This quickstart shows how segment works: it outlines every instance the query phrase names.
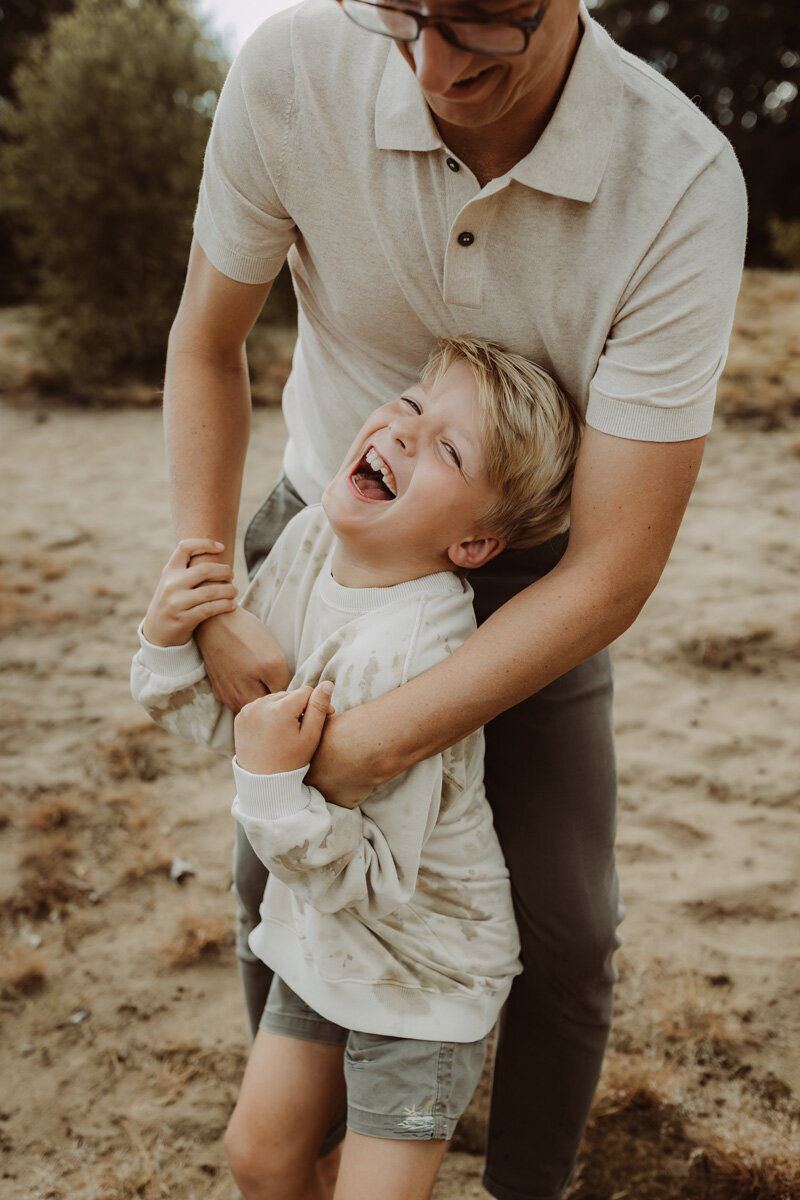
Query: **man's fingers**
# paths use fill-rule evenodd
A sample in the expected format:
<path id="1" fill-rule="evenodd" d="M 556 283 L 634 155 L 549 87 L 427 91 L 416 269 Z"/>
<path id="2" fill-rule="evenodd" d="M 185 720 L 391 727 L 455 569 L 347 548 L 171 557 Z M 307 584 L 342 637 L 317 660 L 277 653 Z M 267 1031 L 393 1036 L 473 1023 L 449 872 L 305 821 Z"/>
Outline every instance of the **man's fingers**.
<path id="1" fill-rule="evenodd" d="M 180 541 L 176 546 L 167 564 L 174 567 L 182 566 L 186 567 L 194 556 L 205 553 L 212 554 L 219 554 L 224 548 L 223 544 L 215 540 L 203 538 L 187 538 Z"/>

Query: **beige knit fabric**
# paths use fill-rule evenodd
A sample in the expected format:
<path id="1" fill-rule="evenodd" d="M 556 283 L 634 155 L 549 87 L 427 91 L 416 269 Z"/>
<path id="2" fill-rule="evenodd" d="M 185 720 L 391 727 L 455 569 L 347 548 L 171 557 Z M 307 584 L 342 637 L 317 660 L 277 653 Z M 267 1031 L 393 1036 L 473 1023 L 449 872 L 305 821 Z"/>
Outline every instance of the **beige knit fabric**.
<path id="1" fill-rule="evenodd" d="M 689 100 L 644 63 L 620 49 L 582 8 L 583 38 L 557 109 L 534 150 L 508 173 L 483 187 L 443 144 L 415 78 L 391 41 L 356 28 L 331 0 L 309 1 L 262 24 L 243 48 L 226 81 L 209 143 L 195 224 L 196 236 L 214 266 L 233 279 L 251 283 L 272 280 L 288 253 L 300 305 L 298 345 L 283 404 L 291 439 L 285 462 L 288 476 L 307 501 L 316 502 L 366 415 L 413 380 L 440 335 L 478 334 L 526 355 L 550 371 L 579 404 L 592 428 L 627 438 L 672 442 L 708 433 L 740 280 L 747 219 L 743 179 L 729 143 Z M 475 236 L 467 247 L 457 240 L 466 231 Z"/>

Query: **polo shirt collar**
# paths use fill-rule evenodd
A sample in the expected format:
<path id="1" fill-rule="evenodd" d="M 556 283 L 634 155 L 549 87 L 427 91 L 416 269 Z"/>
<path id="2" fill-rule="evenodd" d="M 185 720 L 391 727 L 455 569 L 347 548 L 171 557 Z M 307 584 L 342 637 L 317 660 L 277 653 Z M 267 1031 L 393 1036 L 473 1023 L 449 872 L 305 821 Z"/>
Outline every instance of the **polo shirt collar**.
<path id="1" fill-rule="evenodd" d="M 553 116 L 533 150 L 509 172 L 509 177 L 535 190 L 587 203 L 595 199 L 610 153 L 624 86 L 618 48 L 602 27 L 590 17 L 582 0 L 579 15 L 584 30 L 573 65 Z M 376 101 L 375 126 L 376 145 L 381 149 L 428 151 L 440 148 L 443 144 L 419 85 L 395 45 L 391 43 Z"/>
<path id="2" fill-rule="evenodd" d="M 414 151 L 430 151 L 440 148 L 443 143 L 423 94 L 410 68 L 401 55 L 393 41 L 389 46 L 386 63 L 376 99 L 375 118 L 375 132 L 376 144 L 379 149 Z"/>

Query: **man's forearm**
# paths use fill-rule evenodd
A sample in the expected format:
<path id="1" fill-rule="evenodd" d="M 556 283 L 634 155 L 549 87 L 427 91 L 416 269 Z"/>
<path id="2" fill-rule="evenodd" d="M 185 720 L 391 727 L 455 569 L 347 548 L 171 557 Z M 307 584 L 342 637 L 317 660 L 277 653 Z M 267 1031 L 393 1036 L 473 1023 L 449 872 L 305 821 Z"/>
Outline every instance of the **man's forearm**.
<path id="1" fill-rule="evenodd" d="M 650 583 L 630 587 L 620 594 L 589 565 L 564 563 L 506 603 L 446 660 L 392 692 L 336 718 L 329 734 L 347 739 L 352 754 L 363 753 L 369 772 L 378 783 L 388 780 L 418 761 L 439 753 L 510 707 L 517 704 L 615 640 L 634 620 L 649 593 Z"/>
<path id="2" fill-rule="evenodd" d="M 171 344 L 167 362 L 164 402 L 165 437 L 173 524 L 176 538 L 201 535 L 224 543 L 225 550 L 220 559 L 233 564 L 237 520 L 244 464 L 249 439 L 251 406 L 248 375 L 244 351 L 234 360 L 227 361 L 198 353 L 185 346 Z"/>

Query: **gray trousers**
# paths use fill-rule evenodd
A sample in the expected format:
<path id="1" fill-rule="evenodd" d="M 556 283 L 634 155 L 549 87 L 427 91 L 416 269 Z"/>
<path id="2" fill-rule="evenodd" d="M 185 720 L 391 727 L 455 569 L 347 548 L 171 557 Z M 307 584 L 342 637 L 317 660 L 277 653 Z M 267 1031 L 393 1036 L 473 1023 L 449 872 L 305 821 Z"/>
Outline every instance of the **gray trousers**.
<path id="1" fill-rule="evenodd" d="M 612 716 L 612 669 L 607 649 L 584 662 L 486 726 L 485 784 L 498 835 L 509 867 L 522 947 L 523 974 L 516 978 L 500 1022 L 493 1081 L 484 1186 L 499 1200 L 556 1200 L 574 1176 L 576 1155 L 598 1080 L 611 1019 L 613 982 L 618 978 L 611 958 L 620 941 L 615 929 L 624 915 L 615 871 L 616 779 Z M 251 1028 L 257 1030 L 273 973 L 250 952 L 246 938 L 257 922 L 267 874 L 238 825 L 233 880 L 239 911 L 237 950 Z M 566 534 L 532 550 L 507 550 L 470 576 L 478 623 L 557 563 L 566 546 Z M 303 507 L 303 500 L 283 477 L 252 520 L 245 537 L 245 556 L 251 577 L 287 522 Z M 334 1146 L 344 1132 L 341 1112 L 331 1127 L 324 1150 Z"/>

